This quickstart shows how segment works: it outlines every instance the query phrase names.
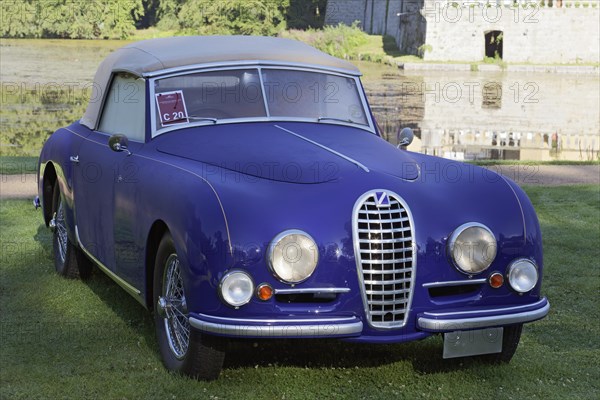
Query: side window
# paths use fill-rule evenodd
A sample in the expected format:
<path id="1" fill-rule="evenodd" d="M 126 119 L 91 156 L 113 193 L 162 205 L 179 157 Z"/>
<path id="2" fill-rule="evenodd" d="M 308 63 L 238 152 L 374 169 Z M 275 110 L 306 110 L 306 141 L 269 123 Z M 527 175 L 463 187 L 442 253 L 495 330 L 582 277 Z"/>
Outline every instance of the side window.
<path id="1" fill-rule="evenodd" d="M 145 138 L 145 81 L 130 74 L 117 74 L 113 79 L 109 92 L 106 98 L 99 126 L 99 131 L 111 134 L 124 134 L 131 140 L 143 142 Z"/>

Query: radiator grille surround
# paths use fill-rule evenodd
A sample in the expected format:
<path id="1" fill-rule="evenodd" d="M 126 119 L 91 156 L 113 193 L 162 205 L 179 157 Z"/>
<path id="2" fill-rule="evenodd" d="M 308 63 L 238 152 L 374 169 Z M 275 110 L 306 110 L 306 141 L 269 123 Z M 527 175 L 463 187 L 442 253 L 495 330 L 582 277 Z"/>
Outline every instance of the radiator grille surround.
<path id="1" fill-rule="evenodd" d="M 393 329 L 402 328 L 406 323 L 412 300 L 416 270 L 416 258 L 414 242 L 414 226 L 412 216 L 404 200 L 398 195 L 388 190 L 378 189 L 363 194 L 355 203 L 352 220 L 354 249 L 360 288 L 366 317 L 370 326 L 379 329 Z"/>

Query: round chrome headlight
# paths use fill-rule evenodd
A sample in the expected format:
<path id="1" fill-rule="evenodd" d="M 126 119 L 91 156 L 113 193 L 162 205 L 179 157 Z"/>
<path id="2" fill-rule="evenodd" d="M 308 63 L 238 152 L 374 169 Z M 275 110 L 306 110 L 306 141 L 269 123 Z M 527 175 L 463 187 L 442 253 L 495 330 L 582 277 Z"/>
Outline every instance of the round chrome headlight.
<path id="1" fill-rule="evenodd" d="M 268 256 L 268 264 L 275 277 L 281 281 L 288 283 L 299 283 L 309 278 L 314 271 L 318 262 L 318 249 L 316 244 L 312 237 L 303 231 L 295 230 L 289 230 L 281 233 L 274 238 L 269 247 Z"/>
<path id="2" fill-rule="evenodd" d="M 228 304 L 234 307 L 238 307 L 247 304 L 250 300 L 254 292 L 254 285 L 250 276 L 245 272 L 237 270 L 228 273 L 221 279 L 220 288 L 220 294 L 222 299 Z"/>
<path id="3" fill-rule="evenodd" d="M 520 293 L 525 293 L 531 291 L 537 284 L 539 277 L 537 267 L 530 259 L 519 259 L 512 262 L 508 269 L 508 279 L 511 286 L 514 290 Z"/>
<path id="4" fill-rule="evenodd" d="M 480 273 L 486 270 L 491 264 L 495 258 L 497 253 L 497 242 L 491 230 L 484 225 L 477 223 L 467 223 L 457 228 L 452 234 L 448 242 L 448 253 L 455 266 L 462 272 L 470 275 Z"/>

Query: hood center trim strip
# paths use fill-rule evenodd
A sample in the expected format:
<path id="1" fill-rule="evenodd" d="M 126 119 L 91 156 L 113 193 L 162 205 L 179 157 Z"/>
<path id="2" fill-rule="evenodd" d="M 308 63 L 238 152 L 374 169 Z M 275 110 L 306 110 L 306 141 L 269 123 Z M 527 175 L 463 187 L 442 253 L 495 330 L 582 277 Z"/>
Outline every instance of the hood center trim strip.
<path id="1" fill-rule="evenodd" d="M 297 137 L 312 144 L 321 148 L 341 158 L 354 164 L 368 173 L 370 170 L 364 165 L 358 161 L 351 158 L 330 148 L 312 140 L 305 137 L 292 131 L 282 127 L 278 125 L 273 125 L 277 128 Z"/>

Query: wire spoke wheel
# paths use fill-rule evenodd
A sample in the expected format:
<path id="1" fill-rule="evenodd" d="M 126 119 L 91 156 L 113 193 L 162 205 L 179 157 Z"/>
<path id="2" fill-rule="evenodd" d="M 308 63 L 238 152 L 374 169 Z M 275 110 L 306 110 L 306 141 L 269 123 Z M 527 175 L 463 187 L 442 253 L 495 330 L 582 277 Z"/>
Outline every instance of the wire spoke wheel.
<path id="1" fill-rule="evenodd" d="M 187 281 L 190 277 L 188 267 L 183 258 L 179 258 L 171 233 L 166 232 L 163 236 L 158 247 L 155 262 L 153 289 L 153 300 L 155 307 L 154 315 L 157 338 L 162 360 L 164 364 L 169 370 L 178 372 L 197 379 L 208 380 L 217 379 L 221 371 L 224 361 L 227 343 L 224 339 L 204 334 L 190 325 L 189 320 L 190 311 L 197 310 L 197 292 L 187 299 L 185 289 Z M 187 301 L 191 300 L 189 307 Z"/>
<path id="2" fill-rule="evenodd" d="M 160 299 L 164 312 L 163 317 L 166 335 L 169 346 L 176 358 L 180 360 L 184 358 L 188 350 L 190 339 L 190 327 L 187 315 L 186 302 L 179 260 L 176 254 L 171 254 L 167 259 L 164 274 L 162 295 Z"/>
<path id="3" fill-rule="evenodd" d="M 64 212 L 63 202 L 60 200 L 58 209 L 56 213 L 55 220 L 55 226 L 58 244 L 59 256 L 62 263 L 65 263 L 66 258 L 68 239 L 66 225 L 65 221 Z"/>
<path id="4" fill-rule="evenodd" d="M 90 276 L 92 269 L 92 265 L 78 248 L 71 241 L 68 236 L 69 228 L 68 222 L 66 218 L 68 214 L 68 207 L 64 200 L 57 182 L 53 188 L 52 211 L 52 219 L 47 223 L 53 232 L 52 240 L 54 264 L 56 272 L 61 276 L 72 279 L 84 279 Z"/>

